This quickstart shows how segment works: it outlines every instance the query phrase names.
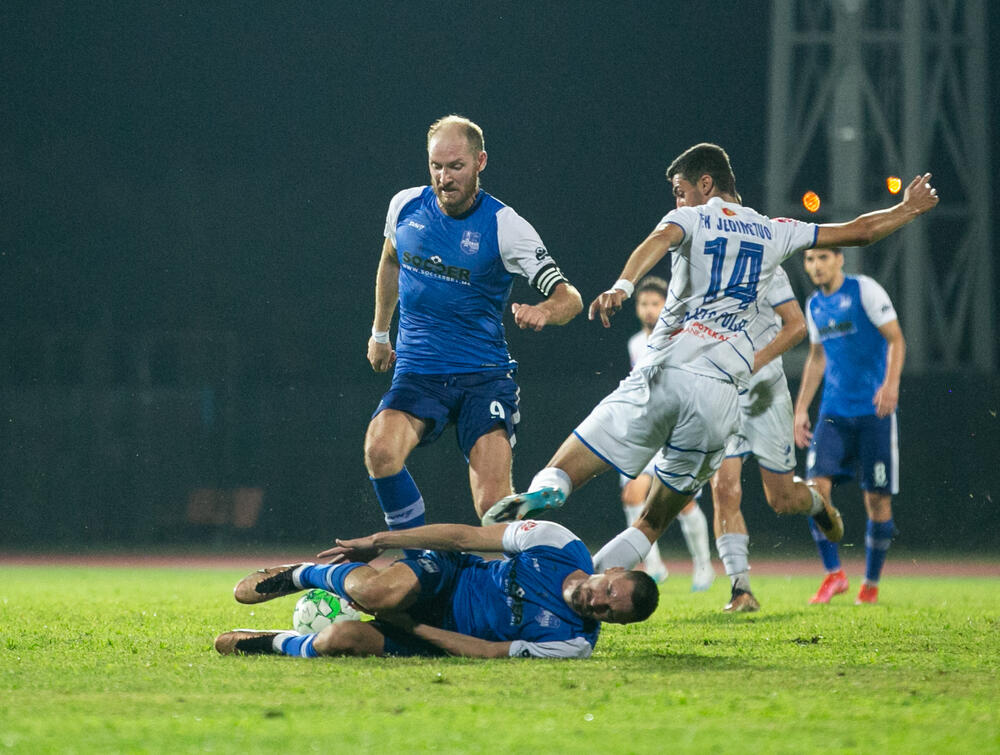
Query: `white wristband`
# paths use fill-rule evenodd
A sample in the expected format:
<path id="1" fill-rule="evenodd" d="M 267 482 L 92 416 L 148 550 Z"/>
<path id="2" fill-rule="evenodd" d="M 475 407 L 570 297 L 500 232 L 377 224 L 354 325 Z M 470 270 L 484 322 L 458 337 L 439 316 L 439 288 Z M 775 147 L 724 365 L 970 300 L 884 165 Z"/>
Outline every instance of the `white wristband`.
<path id="1" fill-rule="evenodd" d="M 611 290 L 618 289 L 624 291 L 626 299 L 631 297 L 634 292 L 634 284 L 630 281 L 626 279 L 620 279 L 615 282 L 611 288 Z"/>
<path id="2" fill-rule="evenodd" d="M 389 331 L 380 331 L 373 327 L 371 332 L 372 338 L 376 343 L 385 344 L 389 344 Z"/>

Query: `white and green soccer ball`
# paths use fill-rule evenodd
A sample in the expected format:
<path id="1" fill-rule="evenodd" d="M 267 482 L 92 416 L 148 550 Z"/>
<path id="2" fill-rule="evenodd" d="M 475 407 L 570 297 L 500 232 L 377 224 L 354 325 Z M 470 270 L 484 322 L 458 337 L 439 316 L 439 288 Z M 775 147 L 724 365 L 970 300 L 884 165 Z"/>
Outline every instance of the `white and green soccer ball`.
<path id="1" fill-rule="evenodd" d="M 319 632 L 337 621 L 346 620 L 357 620 L 361 618 L 358 611 L 334 594 L 320 589 L 312 589 L 302 596 L 295 605 L 293 616 L 293 628 L 300 634 L 309 634 Z"/>

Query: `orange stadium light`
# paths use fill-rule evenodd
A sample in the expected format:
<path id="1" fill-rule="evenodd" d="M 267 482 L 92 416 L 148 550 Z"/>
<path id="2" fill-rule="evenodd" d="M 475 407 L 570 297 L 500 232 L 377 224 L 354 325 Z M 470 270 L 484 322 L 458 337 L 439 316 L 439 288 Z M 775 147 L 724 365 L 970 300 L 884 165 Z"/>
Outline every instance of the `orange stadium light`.
<path id="1" fill-rule="evenodd" d="M 894 195 L 899 193 L 902 187 L 902 183 L 900 178 L 896 176 L 890 176 L 886 178 L 886 185 L 889 192 Z"/>
<path id="2" fill-rule="evenodd" d="M 817 212 L 820 206 L 821 202 L 819 195 L 813 191 L 807 191 L 802 198 L 802 204 L 809 212 L 813 213 Z"/>

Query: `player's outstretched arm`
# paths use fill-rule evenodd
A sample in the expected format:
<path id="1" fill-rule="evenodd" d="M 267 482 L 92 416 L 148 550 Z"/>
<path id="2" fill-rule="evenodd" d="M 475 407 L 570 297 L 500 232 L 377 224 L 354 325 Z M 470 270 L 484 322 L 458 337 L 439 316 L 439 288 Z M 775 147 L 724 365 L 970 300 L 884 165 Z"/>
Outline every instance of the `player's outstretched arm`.
<path id="1" fill-rule="evenodd" d="M 588 319 L 593 320 L 598 316 L 605 328 L 610 327 L 610 317 L 620 311 L 625 300 L 630 297 L 636 283 L 658 262 L 663 258 L 670 249 L 683 241 L 683 230 L 672 222 L 661 228 L 655 230 L 632 252 L 616 284 L 592 301 L 588 311 Z M 623 281 L 630 287 L 628 291 L 616 285 Z"/>
<path id="2" fill-rule="evenodd" d="M 569 283 L 561 282 L 556 287 L 548 298 L 536 305 L 513 303 L 511 307 L 515 322 L 519 328 L 540 331 L 547 325 L 563 325 L 567 323 L 583 310 L 582 298 L 578 290 Z"/>
<path id="3" fill-rule="evenodd" d="M 931 174 L 927 173 L 922 176 L 916 176 L 906 188 L 903 200 L 893 207 L 862 215 L 847 223 L 818 225 L 815 247 L 821 248 L 863 246 L 876 242 L 896 231 L 920 215 L 928 211 L 938 204 L 939 200 L 936 189 L 931 186 Z"/>
<path id="4" fill-rule="evenodd" d="M 407 529 L 381 532 L 358 539 L 336 539 L 337 545 L 319 553 L 318 557 L 330 557 L 335 560 L 369 561 L 383 551 L 393 548 L 422 549 L 454 551 L 503 552 L 503 536 L 508 524 L 499 524 L 483 527 L 454 524 L 433 524 Z"/>
<path id="5" fill-rule="evenodd" d="M 375 296 L 375 310 L 372 329 L 373 333 L 368 342 L 368 360 L 376 372 L 384 372 L 391 368 L 395 361 L 395 353 L 388 338 L 388 333 L 398 298 L 398 287 L 399 265 L 395 247 L 390 239 L 385 238 L 376 279 Z M 385 340 L 376 339 L 375 332 L 386 333 Z"/>

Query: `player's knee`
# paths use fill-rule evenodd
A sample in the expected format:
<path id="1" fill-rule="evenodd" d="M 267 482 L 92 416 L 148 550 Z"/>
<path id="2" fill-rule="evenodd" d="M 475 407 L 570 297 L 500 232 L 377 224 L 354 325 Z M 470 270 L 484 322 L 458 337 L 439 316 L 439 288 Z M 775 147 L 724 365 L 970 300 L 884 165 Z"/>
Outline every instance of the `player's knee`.
<path id="1" fill-rule="evenodd" d="M 399 600 L 394 590 L 389 586 L 384 584 L 377 578 L 364 581 L 363 583 L 351 586 L 350 594 L 353 601 L 370 613 L 375 613 L 393 609 L 398 607 Z"/>
<path id="2" fill-rule="evenodd" d="M 402 469 L 405 459 L 399 458 L 399 452 L 390 442 L 376 435 L 366 438 L 364 450 L 364 460 L 367 471 L 371 477 L 378 478 L 389 476 L 396 474 Z"/>
<path id="3" fill-rule="evenodd" d="M 363 649 L 362 636 L 363 627 L 359 621 L 340 621 L 332 624 L 320 632 L 314 640 L 313 647 L 319 655 L 328 656 L 336 656 L 361 654 Z"/>
<path id="4" fill-rule="evenodd" d="M 785 515 L 799 513 L 802 507 L 799 501 L 799 497 L 794 489 L 795 488 L 785 489 L 784 488 L 777 491 L 765 491 L 768 502 L 772 509 L 779 515 Z"/>
<path id="5" fill-rule="evenodd" d="M 713 481 L 712 486 L 713 500 L 720 511 L 731 511 L 739 509 L 742 495 L 742 488 L 738 479 L 736 480 L 725 480 Z"/>

